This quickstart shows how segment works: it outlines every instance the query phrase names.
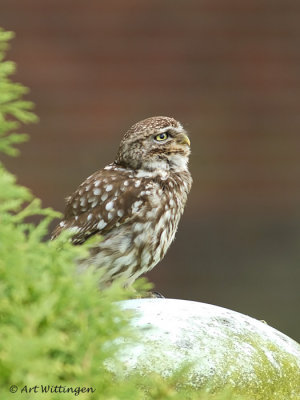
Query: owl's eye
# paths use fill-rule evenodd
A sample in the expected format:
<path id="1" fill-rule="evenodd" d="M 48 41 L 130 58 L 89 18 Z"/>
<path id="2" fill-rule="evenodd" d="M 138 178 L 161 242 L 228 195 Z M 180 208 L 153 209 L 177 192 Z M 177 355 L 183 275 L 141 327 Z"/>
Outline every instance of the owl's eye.
<path id="1" fill-rule="evenodd" d="M 166 141 L 164 140 L 168 139 L 169 135 L 166 131 L 165 133 L 161 133 L 161 134 L 155 136 L 155 140 L 158 141 Z"/>

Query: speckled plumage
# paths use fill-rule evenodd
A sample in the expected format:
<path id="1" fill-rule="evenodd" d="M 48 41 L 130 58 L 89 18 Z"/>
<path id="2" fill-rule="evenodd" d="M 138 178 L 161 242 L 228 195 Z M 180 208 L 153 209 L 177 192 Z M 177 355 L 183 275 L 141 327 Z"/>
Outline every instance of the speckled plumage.
<path id="1" fill-rule="evenodd" d="M 131 127 L 122 138 L 117 156 L 114 162 L 87 178 L 67 200 L 64 218 L 53 232 L 53 239 L 64 229 L 71 229 L 74 233 L 72 238 L 73 244 L 80 244 L 93 235 L 101 235 L 104 239 L 92 248 L 89 258 L 80 262 L 80 267 L 85 268 L 92 264 L 100 268 L 106 268 L 102 280 L 108 282 L 121 275 L 129 285 L 140 275 L 152 269 L 164 256 L 175 235 L 179 220 L 183 212 L 192 181 L 188 168 L 188 159 L 190 152 L 190 142 L 181 124 L 172 118 L 166 117 L 153 117 L 139 122 Z M 168 135 L 167 139 L 161 142 L 157 141 L 157 135 Z"/>

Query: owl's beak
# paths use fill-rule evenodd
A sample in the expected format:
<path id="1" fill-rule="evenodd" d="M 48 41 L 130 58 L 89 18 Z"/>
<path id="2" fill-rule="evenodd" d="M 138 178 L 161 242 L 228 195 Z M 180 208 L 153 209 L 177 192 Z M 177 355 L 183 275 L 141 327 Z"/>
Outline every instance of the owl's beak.
<path id="1" fill-rule="evenodd" d="M 181 134 L 177 136 L 177 140 L 176 140 L 178 144 L 185 144 L 189 146 L 191 145 L 190 140 L 186 134 Z"/>

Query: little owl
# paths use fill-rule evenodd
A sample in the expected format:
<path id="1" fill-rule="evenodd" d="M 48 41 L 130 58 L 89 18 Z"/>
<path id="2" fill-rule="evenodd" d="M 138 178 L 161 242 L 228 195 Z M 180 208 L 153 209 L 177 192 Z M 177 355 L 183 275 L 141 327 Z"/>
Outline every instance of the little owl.
<path id="1" fill-rule="evenodd" d="M 90 265 L 104 269 L 103 282 L 110 282 L 114 279 L 121 276 L 129 286 L 137 277 L 150 270 L 163 258 L 175 235 L 192 183 L 192 179 L 188 169 L 188 160 L 190 152 L 190 141 L 182 125 L 173 118 L 160 116 L 148 118 L 133 125 L 122 138 L 115 161 L 88 177 L 71 196 L 67 198 L 64 218 L 54 230 L 52 238 L 58 236 L 62 230 L 70 229 L 72 233 L 72 243 L 79 244 L 85 242 L 88 238 L 95 235 L 99 236 L 99 243 L 93 244 L 88 259 L 80 261 L 80 267 L 86 268 Z"/>

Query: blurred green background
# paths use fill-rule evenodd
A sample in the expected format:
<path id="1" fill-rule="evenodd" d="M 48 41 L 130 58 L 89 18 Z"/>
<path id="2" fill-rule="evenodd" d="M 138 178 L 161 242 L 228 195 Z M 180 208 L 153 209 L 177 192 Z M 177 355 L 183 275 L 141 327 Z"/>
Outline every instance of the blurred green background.
<path id="1" fill-rule="evenodd" d="M 76 1 L 72 0 L 0 0 L 0 26 L 17 33 L 8 57 L 18 63 L 17 79 L 31 88 L 30 99 L 36 103 L 40 124 L 28 128 L 32 140 L 22 147 L 22 155 L 16 159 L 5 159 L 6 164 L 19 178 L 20 183 L 29 187 L 43 200 L 43 204 L 62 211 L 64 207 L 63 199 L 86 177 L 114 159 L 122 133 L 134 122 L 153 115 L 170 115 L 181 121 L 189 132 L 192 143 L 191 168 L 194 184 L 176 239 L 165 258 L 148 276 L 164 296 L 206 302 L 235 310 L 266 321 L 296 340 L 300 340 L 300 160 L 300 2 L 289 0 L 159 0 Z"/>

